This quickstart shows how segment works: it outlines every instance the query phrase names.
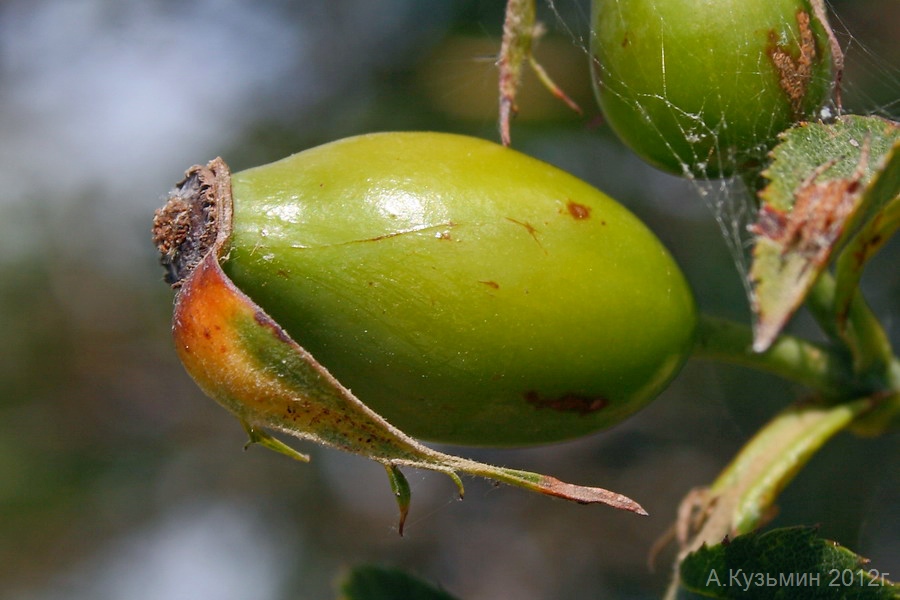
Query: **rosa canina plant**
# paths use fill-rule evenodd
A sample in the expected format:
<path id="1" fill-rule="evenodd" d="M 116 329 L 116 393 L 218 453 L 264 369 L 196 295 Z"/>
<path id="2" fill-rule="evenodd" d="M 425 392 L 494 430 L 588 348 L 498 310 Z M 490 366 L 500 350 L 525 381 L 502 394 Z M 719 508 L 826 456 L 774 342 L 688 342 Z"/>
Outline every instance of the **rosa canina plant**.
<path id="1" fill-rule="evenodd" d="M 628 146 L 649 163 L 675 174 L 702 177 L 718 177 L 749 170 L 760 164 L 780 133 L 794 122 L 814 118 L 831 93 L 841 59 L 821 6 L 809 0 L 746 1 L 634 0 L 619 2 L 595 0 L 592 5 L 591 63 L 597 98 L 607 123 Z"/>
<path id="2" fill-rule="evenodd" d="M 851 552 L 800 528 L 765 530 L 780 492 L 826 442 L 843 429 L 867 435 L 896 435 L 900 421 L 900 361 L 858 288 L 862 270 L 900 225 L 900 127 L 890 120 L 841 114 L 840 101 L 842 57 L 821 0 L 687 3 L 683 0 L 593 0 L 591 66 L 597 100 L 609 125 L 627 146 L 652 165 L 693 178 L 731 176 L 760 181 L 750 282 L 754 321 L 748 325 L 697 314 L 692 292 L 675 262 L 654 234 L 623 206 L 577 178 L 507 147 L 523 65 L 529 64 L 553 93 L 575 106 L 540 67 L 532 51 L 540 30 L 533 0 L 509 0 L 499 65 L 500 144 L 463 136 L 428 132 L 390 132 L 357 136 L 312 148 L 271 164 L 232 174 L 222 158 L 189 169 L 154 219 L 153 236 L 177 296 L 173 324 L 176 350 L 200 388 L 239 418 L 251 441 L 301 460 L 308 459 L 269 433 L 274 431 L 368 456 L 385 467 L 400 510 L 400 533 L 409 508 L 411 490 L 400 468 L 424 468 L 448 474 L 463 493 L 459 474 L 472 474 L 579 503 L 600 503 L 646 515 L 639 503 L 614 491 L 563 482 L 550 476 L 489 465 L 436 451 L 417 439 L 475 446 L 536 445 L 588 435 L 623 421 L 661 393 L 689 356 L 738 364 L 800 382 L 814 394 L 772 416 L 711 484 L 685 497 L 669 538 L 679 546 L 668 597 L 736 597 L 721 580 L 730 569 L 764 577 L 745 586 L 790 588 L 782 573 L 802 574 L 812 597 L 841 597 L 858 578 L 860 597 L 897 597 L 897 587 Z M 352 575 L 344 589 L 349 598 L 371 598 L 360 578 L 386 587 L 412 585 L 396 573 L 367 570 Z M 821 326 L 826 341 L 810 341 L 782 331 L 794 312 L 805 303 Z M 829 571 L 855 577 L 829 591 Z M 447 597 L 422 587 L 422 597 Z"/>

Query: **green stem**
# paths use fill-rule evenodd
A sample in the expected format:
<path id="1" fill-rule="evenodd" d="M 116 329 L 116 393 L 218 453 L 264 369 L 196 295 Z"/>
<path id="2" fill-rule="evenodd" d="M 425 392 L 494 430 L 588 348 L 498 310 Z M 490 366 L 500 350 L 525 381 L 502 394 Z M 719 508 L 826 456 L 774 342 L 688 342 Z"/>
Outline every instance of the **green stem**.
<path id="1" fill-rule="evenodd" d="M 526 58 L 530 56 L 535 28 L 535 0 L 508 0 L 506 10 L 500 54 L 498 62 L 499 72 L 499 127 L 503 146 L 510 146 L 510 121 L 517 111 L 516 100 L 522 77 L 522 66 Z"/>
<path id="2" fill-rule="evenodd" d="M 823 272 L 807 297 L 807 304 L 814 317 L 826 333 L 833 339 L 846 345 L 852 354 L 855 372 L 861 374 L 873 374 L 882 378 L 886 377 L 890 365 L 894 359 L 893 352 L 888 338 L 882 326 L 858 290 L 854 293 L 846 319 L 846 326 L 843 331 L 838 327 L 839 320 L 836 311 L 836 295 L 838 289 L 834 278 L 829 272 Z"/>
<path id="3" fill-rule="evenodd" d="M 858 435 L 873 437 L 891 432 L 900 432 L 900 359 L 895 358 L 888 367 L 886 378 L 887 388 L 878 397 L 878 402 L 871 412 L 855 422 L 852 427 L 852 431 Z"/>
<path id="4" fill-rule="evenodd" d="M 771 373 L 806 386 L 829 397 L 844 396 L 853 391 L 853 372 L 845 356 L 831 348 L 792 336 L 781 334 L 765 352 L 757 352 L 752 349 L 753 335 L 751 327 L 725 319 L 702 315 L 699 324 L 697 342 L 694 349 L 694 357 L 731 363 Z"/>
<path id="5" fill-rule="evenodd" d="M 805 300 L 806 306 L 815 320 L 830 339 L 843 344 L 844 340 L 840 334 L 834 314 L 833 303 L 835 295 L 835 282 L 828 272 L 822 272 L 818 279 L 809 291 Z"/>
<path id="6" fill-rule="evenodd" d="M 835 262 L 835 292 L 834 309 L 838 317 L 839 326 L 846 320 L 854 294 L 858 291 L 860 279 L 866 265 L 887 243 L 900 228 L 900 195 L 878 211 L 853 237 L 841 251 Z"/>

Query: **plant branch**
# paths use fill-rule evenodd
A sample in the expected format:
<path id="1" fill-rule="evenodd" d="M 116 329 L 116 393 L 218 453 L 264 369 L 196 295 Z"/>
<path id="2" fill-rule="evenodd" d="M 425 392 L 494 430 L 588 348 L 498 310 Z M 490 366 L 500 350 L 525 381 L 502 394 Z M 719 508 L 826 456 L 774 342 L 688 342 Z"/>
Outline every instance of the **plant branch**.
<path id="1" fill-rule="evenodd" d="M 845 396 L 853 390 L 853 371 L 846 356 L 832 348 L 788 335 L 780 335 L 764 353 L 752 350 L 753 334 L 750 327 L 730 320 L 702 315 L 698 329 L 698 338 L 694 350 L 694 357 L 736 364 L 774 374 L 791 381 L 799 383 L 830 397 Z"/>
<path id="2" fill-rule="evenodd" d="M 887 371 L 894 358 L 889 340 L 882 326 L 858 290 L 854 292 L 846 317 L 846 326 L 842 329 L 838 326 L 839 322 L 836 303 L 838 288 L 834 277 L 829 272 L 823 272 L 807 297 L 807 305 L 814 317 L 826 333 L 833 339 L 846 345 L 853 357 L 854 370 L 858 374 L 872 373 L 882 378 L 887 375 Z"/>
<path id="3" fill-rule="evenodd" d="M 889 202 L 857 232 L 842 250 L 835 262 L 835 310 L 841 323 L 846 317 L 853 295 L 859 289 L 859 282 L 865 266 L 887 243 L 900 228 L 900 195 Z"/>
<path id="4" fill-rule="evenodd" d="M 522 66 L 526 61 L 545 88 L 555 97 L 567 104 L 572 110 L 581 116 L 582 110 L 551 78 L 544 68 L 538 63 L 533 54 L 533 47 L 536 41 L 544 33 L 544 29 L 535 19 L 535 0 L 508 0 L 506 10 L 500 54 L 497 63 L 499 71 L 499 126 L 502 145 L 510 146 L 510 120 L 518 111 L 516 99 L 522 80 Z"/>

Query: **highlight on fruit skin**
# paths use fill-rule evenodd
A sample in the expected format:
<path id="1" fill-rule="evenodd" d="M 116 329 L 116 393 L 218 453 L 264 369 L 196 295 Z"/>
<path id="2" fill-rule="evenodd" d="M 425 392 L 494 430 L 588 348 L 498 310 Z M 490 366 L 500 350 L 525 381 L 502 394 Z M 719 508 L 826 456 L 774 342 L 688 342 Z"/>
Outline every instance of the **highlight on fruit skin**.
<path id="1" fill-rule="evenodd" d="M 414 438 L 458 444 L 506 446 L 547 443 L 578 437 L 618 423 L 652 400 L 676 373 L 690 350 L 696 319 L 693 297 L 677 265 L 656 237 L 626 209 L 586 183 L 552 166 L 490 142 L 457 135 L 429 133 L 384 133 L 339 140 L 232 176 L 234 222 L 222 268 L 231 280 L 371 409 Z"/>
<path id="2" fill-rule="evenodd" d="M 350 138 L 232 176 L 222 159 L 189 170 L 154 218 L 153 234 L 168 280 L 177 291 L 172 331 L 180 358 L 199 387 L 238 417 L 251 441 L 301 460 L 309 459 L 266 432 L 275 431 L 367 456 L 385 466 L 401 512 L 401 532 L 410 497 L 399 467 L 408 466 L 446 473 L 462 491 L 461 472 L 581 503 L 601 503 L 640 514 L 647 513 L 629 497 L 601 488 L 570 484 L 546 475 L 488 465 L 438 452 L 419 443 L 403 429 L 409 424 L 416 436 L 482 445 L 541 443 L 583 435 L 620 420 L 650 400 L 674 376 L 690 349 L 696 320 L 693 298 L 679 270 L 657 239 L 629 212 L 596 190 L 557 169 L 495 144 L 461 136 L 427 133 L 388 133 Z M 361 387 L 373 403 L 345 385 L 357 373 L 373 380 Z"/>
<path id="3" fill-rule="evenodd" d="M 620 139 L 648 163 L 675 174 L 703 178 L 724 177 L 758 169 L 779 133 L 799 121 L 818 119 L 819 111 L 837 89 L 843 62 L 841 50 L 830 28 L 822 0 L 615 0 L 592 0 L 591 62 L 596 95 L 605 119 Z"/>

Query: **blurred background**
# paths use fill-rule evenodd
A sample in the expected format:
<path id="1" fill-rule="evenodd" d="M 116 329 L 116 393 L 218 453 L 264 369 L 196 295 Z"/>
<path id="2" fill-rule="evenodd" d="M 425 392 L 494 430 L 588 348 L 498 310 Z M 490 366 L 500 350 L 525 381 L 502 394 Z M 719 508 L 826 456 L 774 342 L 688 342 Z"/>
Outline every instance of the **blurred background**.
<path id="1" fill-rule="evenodd" d="M 394 565 L 438 583 L 462 599 L 654 598 L 665 588 L 672 552 L 664 553 L 657 571 L 647 569 L 648 550 L 673 520 L 678 502 L 691 488 L 708 483 L 756 428 L 804 390 L 758 373 L 693 361 L 657 401 L 629 422 L 589 438 L 545 448 L 518 450 L 452 449 L 465 455 L 621 491 L 639 500 L 653 515 L 647 519 L 601 507 L 579 506 L 472 479 L 461 503 L 451 482 L 439 474 L 408 472 L 414 499 L 404 538 L 397 536 L 396 510 L 382 467 L 361 458 L 301 444 L 314 458 L 305 466 L 257 447 L 241 451 L 246 436 L 236 420 L 197 390 L 174 355 L 168 331 L 173 294 L 164 283 L 148 233 L 153 212 L 187 167 L 222 155 L 235 172 L 340 137 L 373 131 L 420 129 L 459 132 L 496 140 L 496 61 L 505 3 L 495 0 L 0 0 L 0 599 L 159 599 L 275 600 L 335 598 L 337 580 L 354 564 Z M 710 210 L 695 186 L 647 168 L 613 140 L 591 98 L 586 52 L 589 3 L 580 0 L 537 1 L 549 32 L 536 54 L 558 83 L 586 109 L 584 118 L 571 113 L 529 77 L 512 130 L 514 146 L 584 178 L 625 203 L 654 229 L 682 264 L 705 312 L 748 320 L 747 303 L 738 272 Z M 776 525 L 821 524 L 821 533 L 873 559 L 873 566 L 900 579 L 900 446 L 897 435 L 869 441 L 843 434 L 825 449 L 785 492 Z M 900 4 L 895 0 L 832 0 L 836 31 L 847 52 L 845 106 L 856 113 L 900 115 Z M 869 300 L 900 347 L 900 280 L 896 239 L 868 271 L 864 283 Z M 814 337 L 810 319 L 800 315 L 793 329 Z"/>

